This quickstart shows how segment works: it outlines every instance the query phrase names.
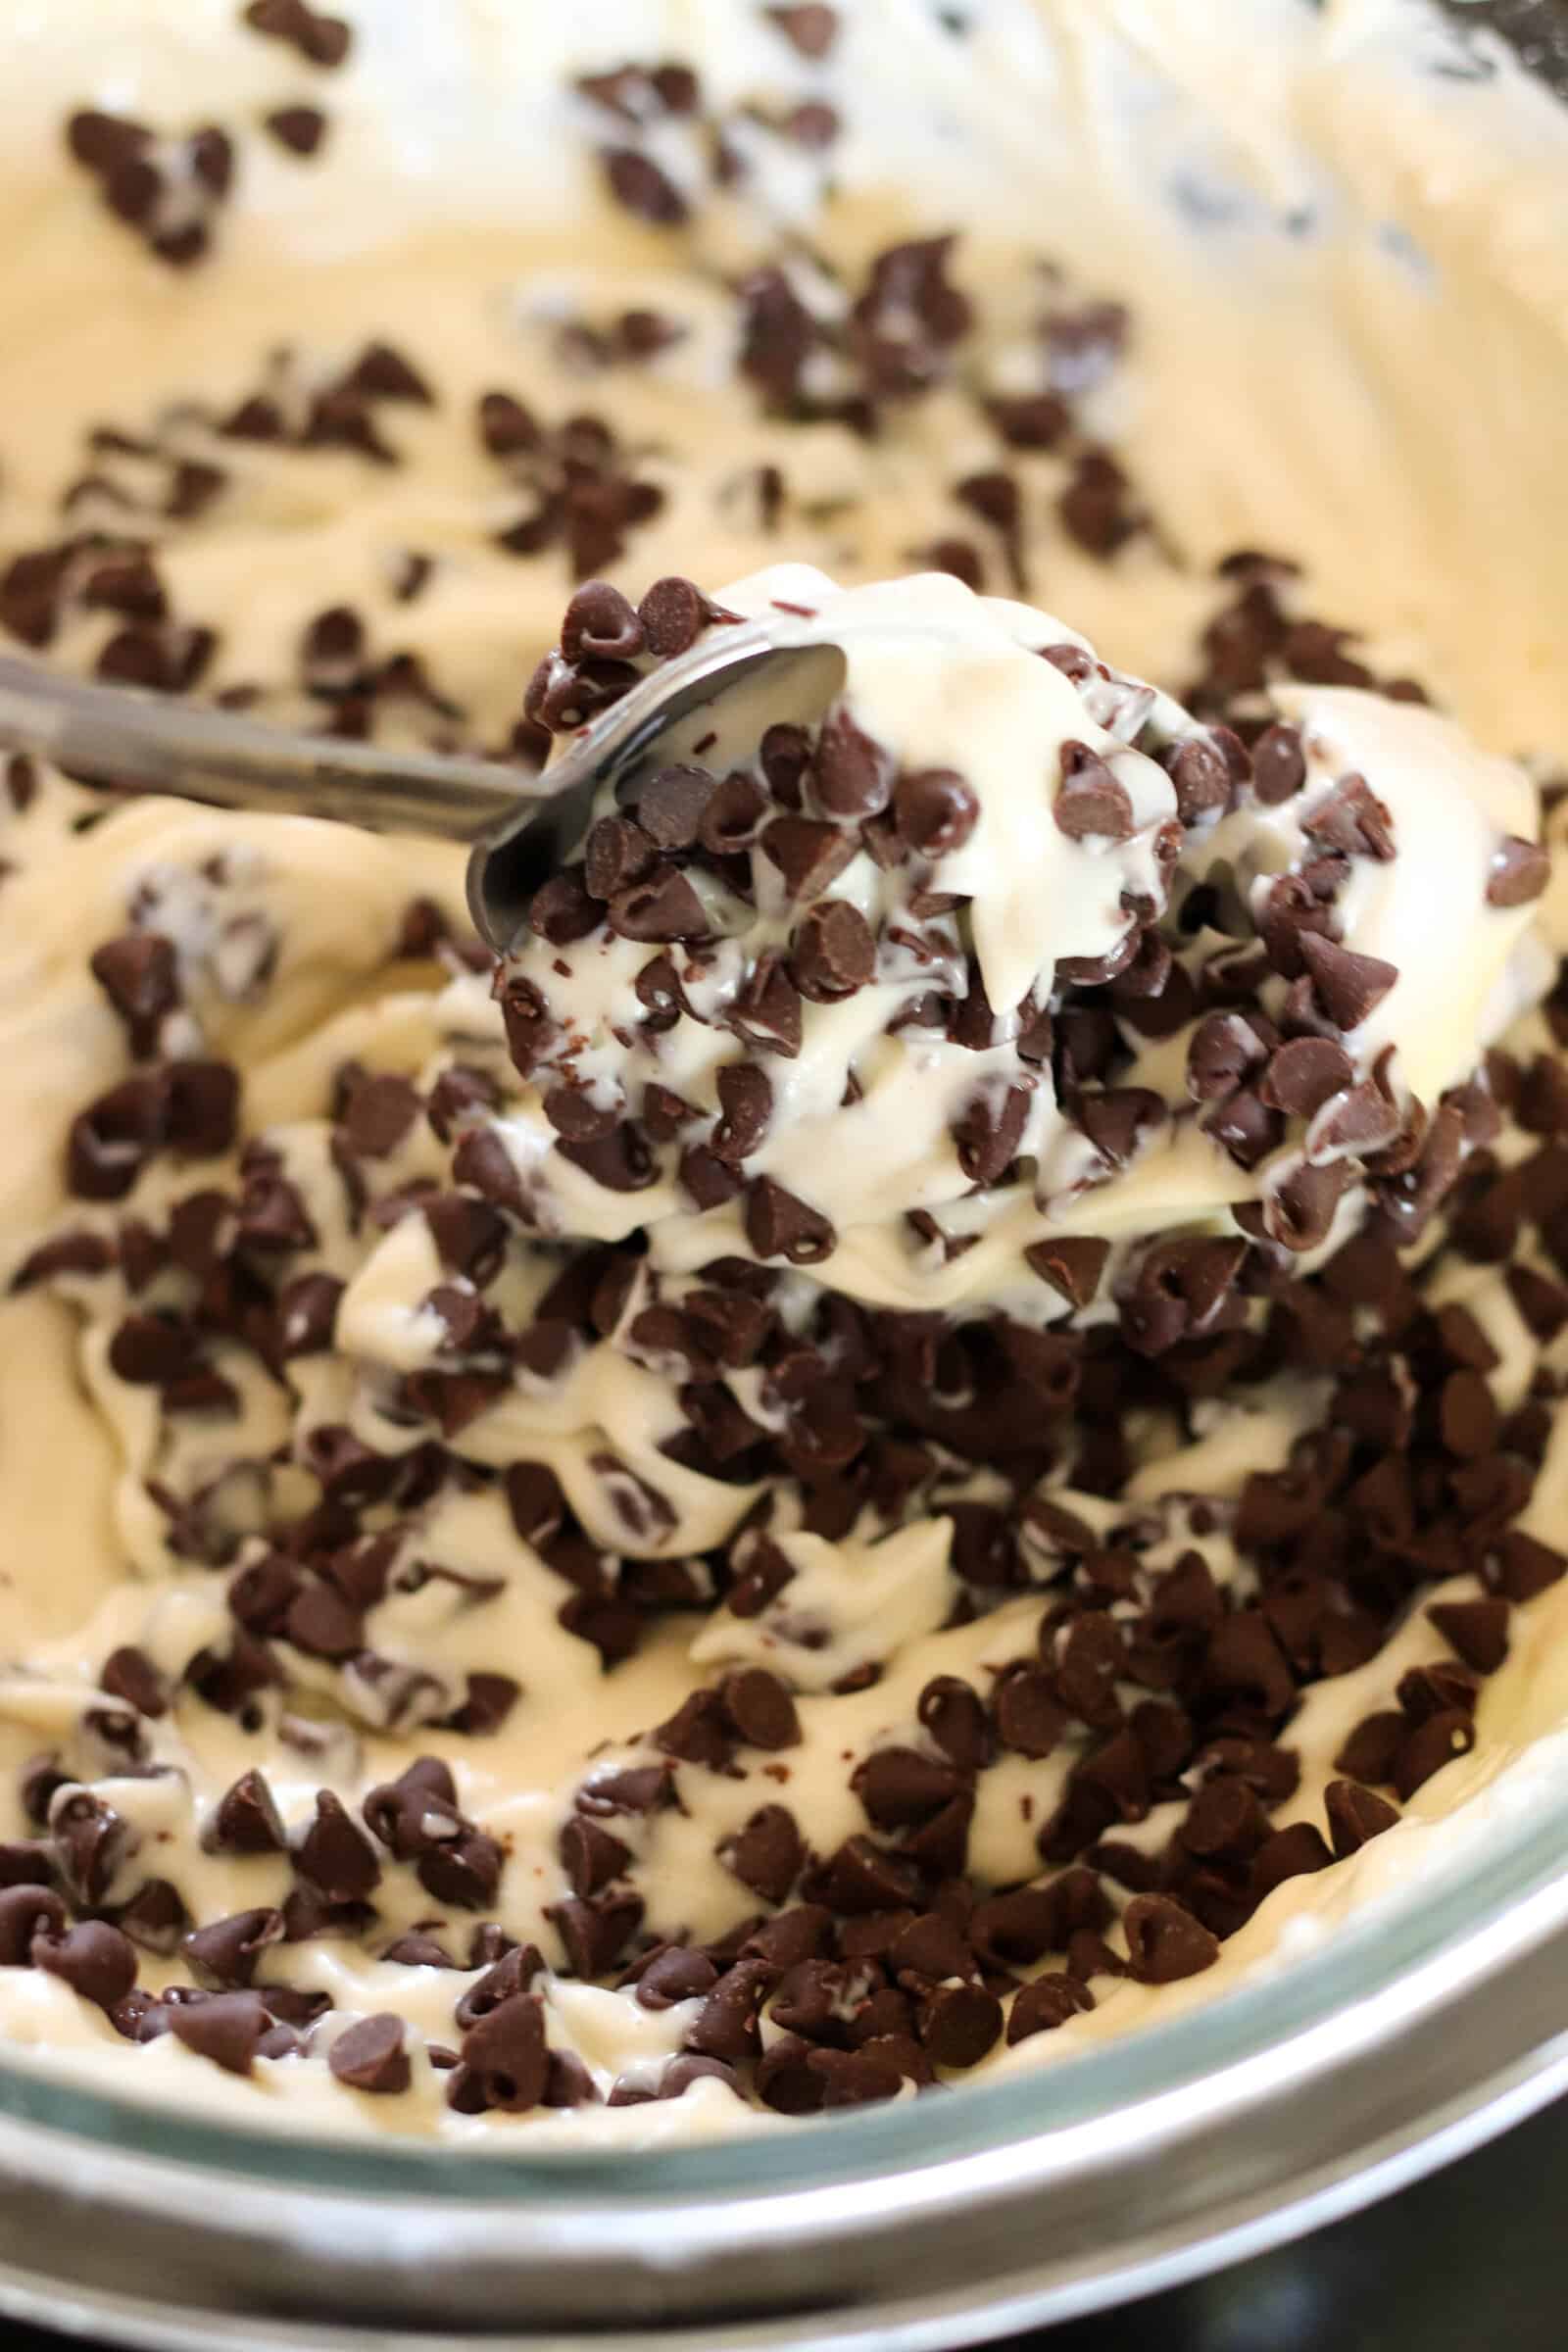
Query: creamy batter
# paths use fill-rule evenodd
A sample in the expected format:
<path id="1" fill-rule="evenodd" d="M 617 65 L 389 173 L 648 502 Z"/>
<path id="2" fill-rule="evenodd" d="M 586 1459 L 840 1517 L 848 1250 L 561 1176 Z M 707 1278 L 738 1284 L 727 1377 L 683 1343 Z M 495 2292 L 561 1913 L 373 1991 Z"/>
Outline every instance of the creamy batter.
<path id="1" fill-rule="evenodd" d="M 1209 1997 L 1475 1838 L 1550 1768 L 1568 1443 L 1555 1408 L 1568 1305 L 1557 984 L 1564 910 L 1535 848 L 1563 740 L 1562 256 L 1550 236 L 1568 144 L 1544 97 L 1393 0 L 1188 8 L 1067 0 L 604 6 L 584 27 L 475 0 L 417 24 L 399 4 L 14 10 L 0 40 L 19 96 L 0 174 L 17 331 L 0 354 L 7 650 L 351 734 L 508 751 L 529 764 L 648 661 L 733 614 L 781 607 L 845 659 L 833 708 L 731 717 L 662 804 L 618 813 L 497 976 L 465 928 L 457 852 L 101 795 L 28 760 L 7 774 L 0 1501 L 10 1534 L 0 1706 L 0 2031 L 24 2063 L 254 2121 L 494 2145 L 668 2141 L 990 2077 Z"/>

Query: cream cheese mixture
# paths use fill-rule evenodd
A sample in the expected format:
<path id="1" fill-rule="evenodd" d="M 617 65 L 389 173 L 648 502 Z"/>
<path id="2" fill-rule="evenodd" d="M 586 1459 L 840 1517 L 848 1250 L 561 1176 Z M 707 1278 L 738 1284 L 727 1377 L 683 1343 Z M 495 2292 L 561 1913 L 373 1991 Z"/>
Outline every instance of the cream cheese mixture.
<path id="1" fill-rule="evenodd" d="M 1314 1944 L 1355 1907 L 1481 1841 L 1550 1774 L 1561 1743 L 1568 1297 L 1568 910 L 1550 847 L 1568 732 L 1568 501 L 1553 445 L 1568 361 L 1568 126 L 1519 71 L 1405 0 L 617 1 L 579 13 L 377 0 L 24 0 L 0 29 L 13 99 L 0 172 L 12 330 L 0 348 L 0 622 L 5 652 L 356 738 L 490 751 L 530 769 L 641 673 L 753 613 L 838 654 L 830 686 L 709 713 L 593 825 L 499 969 L 466 929 L 458 850 L 106 794 L 19 756 L 0 794 L 0 2055 L 94 2085 L 274 2126 L 500 2147 L 668 2143 L 995 2078 L 1171 2014 Z"/>

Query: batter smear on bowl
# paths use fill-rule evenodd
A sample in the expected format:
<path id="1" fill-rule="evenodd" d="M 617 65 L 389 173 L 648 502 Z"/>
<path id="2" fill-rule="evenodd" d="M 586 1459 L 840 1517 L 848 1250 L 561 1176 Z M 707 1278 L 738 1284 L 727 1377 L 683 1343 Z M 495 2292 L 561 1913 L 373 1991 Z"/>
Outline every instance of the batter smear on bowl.
<path id="1" fill-rule="evenodd" d="M 1496 280 L 1481 159 L 1525 93 L 1447 81 L 1369 5 L 1341 11 L 1395 147 L 1438 143 L 1459 194 L 1395 233 L 1309 11 L 1256 9 L 1333 121 L 1294 126 L 1231 92 L 1196 126 L 1167 74 L 1200 27 L 1159 7 L 1142 54 L 1111 10 L 714 6 L 692 55 L 669 54 L 676 10 L 622 10 L 646 38 L 602 57 L 535 25 L 527 55 L 464 7 L 424 57 L 393 0 L 336 15 L 264 1 L 189 27 L 148 1 L 88 78 L 67 28 L 27 53 L 35 269 L 68 291 L 0 379 L 7 468 L 0 626 L 42 661 L 349 737 L 502 753 L 524 769 L 703 636 L 763 614 L 839 658 L 821 691 L 727 698 L 595 816 L 499 964 L 466 927 L 459 852 L 103 793 L 23 755 L 4 771 L 0 1499 L 9 1532 L 0 1699 L 0 2037 L 73 2079 L 311 2130 L 431 2132 L 473 2145 L 655 2144 L 933 2091 L 1075 2051 L 1241 1982 L 1454 1846 L 1563 1715 L 1544 1694 L 1568 1494 L 1559 1396 L 1568 1300 L 1568 1028 L 1554 862 L 1560 533 L 1537 482 L 1481 472 L 1484 419 L 1428 416 L 1416 397 L 1445 332 L 1430 275 L 1470 252 L 1520 351 L 1546 332 L 1547 292 Z M 1143 122 L 1136 158 L 1048 109 L 1066 62 Z M 1479 566 L 1517 523 L 1484 644 L 1472 623 Z M 1446 559 L 1423 487 L 1459 481 Z M 897 33 L 902 109 L 869 98 Z"/>

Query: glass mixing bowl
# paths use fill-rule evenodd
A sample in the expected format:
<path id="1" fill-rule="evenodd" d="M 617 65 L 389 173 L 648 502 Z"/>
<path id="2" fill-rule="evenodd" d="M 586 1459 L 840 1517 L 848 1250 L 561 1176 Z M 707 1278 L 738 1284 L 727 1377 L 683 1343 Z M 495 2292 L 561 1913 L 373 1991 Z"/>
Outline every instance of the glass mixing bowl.
<path id="1" fill-rule="evenodd" d="M 354 2145 L 235 2130 L 65 2084 L 20 2056 L 0 2064 L 0 2311 L 126 2342 L 154 2345 L 450 2345 L 745 2346 L 941 2347 L 1142 2292 L 1325 2220 L 1498 2131 L 1568 2085 L 1568 1780 L 1541 1774 L 1440 1872 L 1380 1901 L 1308 1950 L 1203 2007 L 1008 2082 L 701 2146 L 643 2154 L 528 2154 L 525 2132 L 509 2152 L 470 2157 L 410 2144 Z M 1560 78 L 1568 52 L 1568 9 L 1534 0 L 1467 8 L 1451 12 L 1480 30 L 1499 24 L 1545 78 Z"/>

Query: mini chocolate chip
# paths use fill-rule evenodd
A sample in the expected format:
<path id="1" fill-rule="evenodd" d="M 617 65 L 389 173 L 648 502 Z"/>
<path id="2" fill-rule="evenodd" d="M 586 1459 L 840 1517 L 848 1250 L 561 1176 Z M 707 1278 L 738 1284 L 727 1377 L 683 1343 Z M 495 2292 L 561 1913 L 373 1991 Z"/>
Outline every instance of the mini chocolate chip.
<path id="1" fill-rule="evenodd" d="M 43 1885 L 23 1884 L 0 1888 L 0 1966 L 23 1966 L 31 1965 L 34 1939 L 63 1937 L 67 1934 L 68 1910 L 60 1895 Z"/>
<path id="2" fill-rule="evenodd" d="M 1071 739 L 1062 743 L 1060 754 L 1060 783 L 1052 808 L 1058 829 L 1076 842 L 1101 838 L 1119 843 L 1130 839 L 1136 828 L 1130 797 L 1106 762 L 1083 742 Z"/>
<path id="3" fill-rule="evenodd" d="M 707 936 L 710 926 L 703 903 L 687 877 L 673 866 L 658 866 L 648 878 L 624 888 L 610 904 L 610 927 L 620 937 L 636 942 L 661 943 L 697 940 Z"/>
<path id="4" fill-rule="evenodd" d="M 1000 1094 L 986 1091 L 973 1098 L 951 1127 L 961 1171 L 972 1185 L 984 1186 L 995 1184 L 1017 1154 L 1027 1121 L 1032 1099 L 1029 1088 L 1012 1085 Z"/>
<path id="5" fill-rule="evenodd" d="M 255 1991 L 232 1991 L 166 2005 L 168 2028 L 189 2049 L 226 2071 L 240 2076 L 251 2073 L 260 2044 L 272 2026 L 261 1997 Z"/>
<path id="6" fill-rule="evenodd" d="M 373 2095 L 399 2095 L 409 2088 L 412 2068 L 406 2046 L 407 2031 L 405 2019 L 392 2013 L 376 2013 L 355 2023 L 334 2038 L 327 2055 L 330 2073 L 347 2086 Z"/>
<path id="7" fill-rule="evenodd" d="M 1396 1808 L 1373 1790 L 1349 1780 L 1330 1781 L 1325 1790 L 1325 1805 L 1336 1858 L 1345 1858 L 1397 1823 L 1399 1816 Z"/>
<path id="8" fill-rule="evenodd" d="M 1087 1986 L 1075 1975 L 1046 1974 L 1021 1986 L 1009 2005 L 1005 2039 L 1012 2046 L 1042 2032 L 1057 2030 L 1073 2016 L 1094 2009 L 1095 2001 Z"/>
<path id="9" fill-rule="evenodd" d="M 802 816 L 787 815 L 774 818 L 761 833 L 761 849 L 783 876 L 787 897 L 798 900 L 819 898 L 853 858 L 858 846 L 856 836 L 838 827 Z"/>
<path id="10" fill-rule="evenodd" d="M 1277 721 L 1267 727 L 1251 746 L 1253 787 L 1259 801 L 1266 806 L 1280 806 L 1301 788 L 1306 772 L 1299 728 Z"/>
<path id="11" fill-rule="evenodd" d="M 820 807 L 827 816 L 844 821 L 858 821 L 877 814 L 888 806 L 893 784 L 893 762 L 890 755 L 856 723 L 845 710 L 833 711 L 823 723 L 809 770 L 811 784 Z"/>
<path id="12" fill-rule="evenodd" d="M 738 1739 L 746 1744 L 772 1751 L 798 1744 L 801 1731 L 794 1700 L 787 1687 L 764 1667 L 750 1667 L 737 1670 L 726 1677 L 720 1689 L 723 1705 Z"/>
<path id="13" fill-rule="evenodd" d="M 1382 1001 L 1398 979 L 1397 967 L 1384 960 L 1355 953 L 1318 933 L 1303 929 L 1298 935 L 1300 953 L 1328 1016 L 1343 1033 L 1354 1030 Z"/>
<path id="14" fill-rule="evenodd" d="M 213 1815 L 206 1841 L 217 1851 L 245 1855 L 284 1851 L 286 1841 L 282 1822 L 268 1783 L 259 1771 L 252 1769 L 241 1776 L 220 1798 Z"/>
<path id="15" fill-rule="evenodd" d="M 602 159 L 610 191 L 626 210 L 655 225 L 676 226 L 688 219 L 689 207 L 682 193 L 651 157 L 633 148 L 613 148 L 606 150 Z"/>
<path id="16" fill-rule="evenodd" d="M 871 980 L 875 966 L 875 943 L 869 926 L 858 907 L 846 899 L 828 899 L 813 905 L 797 928 L 790 943 L 790 975 L 802 996 L 814 1003 L 834 1003 L 853 995 Z"/>
<path id="17" fill-rule="evenodd" d="M 633 660 L 643 651 L 644 631 L 636 611 L 622 593 L 607 580 L 594 579 L 583 582 L 572 595 L 562 624 L 561 650 L 569 662 L 590 659 Z"/>
<path id="18" fill-rule="evenodd" d="M 572 1973 L 584 1981 L 603 1976 L 612 1968 L 643 1919 L 643 1898 L 633 1893 L 608 1891 L 592 1898 L 573 1897 L 548 1908 L 546 1914 L 562 1938 Z"/>
<path id="19" fill-rule="evenodd" d="M 739 1166 L 763 1139 L 771 1113 L 773 1097 L 772 1087 L 764 1072 L 754 1064 L 742 1062 L 722 1065 L 715 1075 L 722 1116 L 711 1137 L 711 1152 L 728 1166 Z"/>
<path id="20" fill-rule="evenodd" d="M 1486 903 L 1494 907 L 1512 908 L 1532 902 L 1543 894 L 1550 877 L 1550 858 L 1544 848 L 1520 837 L 1506 835 L 1493 857 L 1486 884 Z"/>
<path id="21" fill-rule="evenodd" d="M 1122 1923 L 1127 1939 L 1132 1974 L 1137 1982 L 1152 1984 L 1168 1984 L 1200 1973 L 1212 1965 L 1219 1955 L 1219 1940 L 1178 1901 L 1163 1894 L 1136 1894 L 1124 1913 Z"/>
<path id="22" fill-rule="evenodd" d="M 82 1997 L 108 2012 L 129 1992 L 136 1980 L 138 1964 L 134 1945 L 119 1928 L 102 1921 L 84 1921 L 58 1936 L 47 1931 L 35 1935 L 30 1948 L 33 1964 L 62 1979 Z"/>
<path id="23" fill-rule="evenodd" d="M 751 1815 L 740 1831 L 722 1842 L 718 1849 L 721 1861 L 744 1886 L 769 1903 L 785 1902 L 807 1858 L 805 1842 L 793 1815 L 782 1805 L 770 1803 Z"/>
<path id="24" fill-rule="evenodd" d="M 1431 1605 L 1427 1611 L 1428 1618 L 1469 1667 L 1482 1674 L 1494 1673 L 1506 1659 L 1509 1646 L 1509 1602 L 1500 1598 L 1479 1598 L 1473 1600 Z"/>
<path id="25" fill-rule="evenodd" d="M 157 1718 L 168 1712 L 170 1692 L 166 1678 L 147 1654 L 135 1645 L 123 1645 L 110 1654 L 99 1676 L 100 1687 L 146 1717 Z"/>
<path id="26" fill-rule="evenodd" d="M 837 38 L 839 30 L 839 11 L 824 0 L 793 0 L 793 4 L 768 6 L 765 14 L 804 58 L 814 60 L 827 56 Z"/>
<path id="27" fill-rule="evenodd" d="M 671 659 L 688 650 L 697 640 L 707 619 L 707 601 L 695 583 L 677 574 L 658 579 L 643 597 L 637 611 L 648 651 L 660 660 Z"/>
<path id="28" fill-rule="evenodd" d="M 327 127 L 327 118 L 319 109 L 302 104 L 287 106 L 270 111 L 263 119 L 265 127 L 289 151 L 303 157 L 314 155 L 322 143 Z"/>
<path id="29" fill-rule="evenodd" d="M 979 818 L 979 800 L 972 787 L 955 770 L 937 768 L 901 775 L 893 791 L 893 818 L 899 837 L 912 853 L 936 860 L 962 848 L 972 835 Z"/>
<path id="30" fill-rule="evenodd" d="M 240 1912 L 194 1931 L 183 1939 L 183 1950 L 193 1973 L 201 1983 L 218 1989 L 232 1990 L 251 1985 L 258 1958 L 265 1949 L 283 1938 L 283 1916 L 276 1909 L 259 1908 Z"/>
<path id="31" fill-rule="evenodd" d="M 816 1264 L 833 1253 L 837 1239 L 835 1229 L 827 1218 L 768 1177 L 757 1178 L 747 1190 L 746 1230 L 750 1247 L 760 1259 L 781 1256 L 794 1265 Z"/>
<path id="32" fill-rule="evenodd" d="M 381 1869 L 371 1844 L 331 1790 L 323 1789 L 318 1792 L 315 1816 L 294 1853 L 299 1873 L 333 1903 L 365 1901 L 378 1883 Z"/>
<path id="33" fill-rule="evenodd" d="M 705 814 L 716 787 L 716 780 L 706 768 L 688 763 L 661 767 L 638 791 L 635 807 L 638 822 L 659 848 L 666 850 L 688 849 L 697 841 Z"/>
<path id="34" fill-rule="evenodd" d="M 1348 1055 L 1329 1039 L 1298 1038 L 1280 1047 L 1270 1058 L 1257 1090 L 1264 1103 L 1291 1115 L 1310 1117 L 1334 1095 L 1353 1084 L 1354 1072 Z"/>
<path id="35" fill-rule="evenodd" d="M 1178 817 L 1184 826 L 1191 827 L 1226 808 L 1231 795 L 1231 776 L 1223 753 L 1204 738 L 1196 736 L 1183 741 L 1162 758 L 1175 790 Z"/>
<path id="36" fill-rule="evenodd" d="M 1067 1299 L 1072 1308 L 1086 1308 L 1095 1297 L 1109 1254 L 1109 1242 L 1091 1237 L 1064 1237 L 1030 1245 L 1023 1253 L 1033 1272 Z"/>

